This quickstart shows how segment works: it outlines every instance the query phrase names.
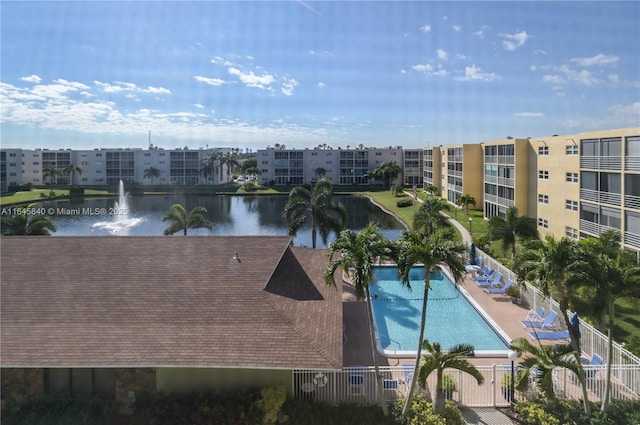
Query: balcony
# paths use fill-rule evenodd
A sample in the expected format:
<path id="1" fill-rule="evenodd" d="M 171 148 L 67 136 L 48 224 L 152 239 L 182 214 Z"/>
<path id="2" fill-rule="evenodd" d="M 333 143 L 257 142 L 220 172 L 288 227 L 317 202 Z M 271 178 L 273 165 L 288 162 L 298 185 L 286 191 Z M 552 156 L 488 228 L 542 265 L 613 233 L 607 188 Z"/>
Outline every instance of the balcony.
<path id="1" fill-rule="evenodd" d="M 580 168 L 595 169 L 621 170 L 622 160 L 621 156 L 581 156 L 580 161 Z"/>
<path id="2" fill-rule="evenodd" d="M 625 159 L 625 170 L 632 171 L 640 171 L 640 157 L 628 156 Z"/>
<path id="3" fill-rule="evenodd" d="M 617 206 L 621 206 L 622 200 L 621 194 L 617 193 L 605 192 L 593 190 L 585 189 L 580 189 L 580 196 L 581 200 L 585 200 L 613 205 Z"/>
<path id="4" fill-rule="evenodd" d="M 498 184 L 501 185 L 505 186 L 514 187 L 515 183 L 514 179 L 510 178 L 505 178 L 499 177 L 498 180 Z"/>
<path id="5" fill-rule="evenodd" d="M 498 158 L 498 163 L 501 164 L 514 164 L 515 162 L 515 156 L 513 155 L 499 155 Z"/>
<path id="6" fill-rule="evenodd" d="M 640 248 L 640 235 L 629 232 L 624 232 L 624 244 L 636 248 Z"/>
<path id="7" fill-rule="evenodd" d="M 627 208 L 640 209 L 640 197 L 631 195 L 625 195 L 624 200 L 625 204 L 625 208 Z"/>

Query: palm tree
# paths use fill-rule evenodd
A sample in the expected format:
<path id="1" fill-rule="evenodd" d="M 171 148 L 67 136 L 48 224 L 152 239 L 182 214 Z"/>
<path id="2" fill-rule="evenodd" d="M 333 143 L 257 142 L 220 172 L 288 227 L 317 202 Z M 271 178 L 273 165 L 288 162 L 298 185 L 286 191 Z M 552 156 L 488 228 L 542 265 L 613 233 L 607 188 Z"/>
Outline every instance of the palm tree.
<path id="1" fill-rule="evenodd" d="M 441 213 L 448 208 L 446 204 L 442 199 L 432 197 L 425 200 L 415 214 L 413 220 L 413 227 L 414 231 L 423 233 L 428 235 L 434 233 L 437 229 L 442 228 L 450 227 L 449 220 Z"/>
<path id="2" fill-rule="evenodd" d="M 163 218 L 163 221 L 171 221 L 170 226 L 164 231 L 164 235 L 172 235 L 182 230 L 186 237 L 188 228 L 206 228 L 211 230 L 213 226 L 211 222 L 206 219 L 203 214 L 207 212 L 206 208 L 200 206 L 194 207 L 189 213 L 181 204 L 174 204 Z"/>
<path id="3" fill-rule="evenodd" d="M 71 163 L 63 169 L 63 173 L 68 175 L 70 176 L 70 180 L 69 184 L 72 186 L 74 178 L 76 172 L 80 175 L 82 174 L 83 170 L 82 168 L 72 163 Z"/>
<path id="4" fill-rule="evenodd" d="M 441 229 L 432 234 L 428 235 L 404 231 L 399 242 L 398 265 L 399 274 L 402 282 L 409 285 L 409 273 L 412 267 L 417 264 L 422 264 L 425 269 L 425 280 L 418 346 L 413 377 L 407 398 L 402 412 L 403 418 L 407 414 L 412 402 L 418 372 L 426 322 L 427 306 L 431 272 L 441 263 L 447 264 L 455 284 L 463 280 L 465 272 L 463 255 L 466 251 L 466 247 L 453 239 L 451 232 Z"/>
<path id="5" fill-rule="evenodd" d="M 423 388 L 427 388 L 427 378 L 435 370 L 437 375 L 436 384 L 436 396 L 433 402 L 433 414 L 443 415 L 445 411 L 445 395 L 443 389 L 443 371 L 448 368 L 459 370 L 468 374 L 474 377 L 479 385 L 483 384 L 485 378 L 482 374 L 466 357 L 475 357 L 473 345 L 467 344 L 460 344 L 452 346 L 447 352 L 443 352 L 439 343 L 435 342 L 431 344 L 425 339 L 422 344 L 422 348 L 430 353 L 423 356 L 418 375 L 419 385 Z"/>
<path id="6" fill-rule="evenodd" d="M 199 171 L 204 177 L 205 179 L 209 179 L 215 176 L 218 169 L 218 162 L 221 158 L 221 154 L 216 151 L 209 153 L 206 158 L 201 161 L 201 167 Z"/>
<path id="7" fill-rule="evenodd" d="M 62 174 L 61 173 L 60 169 L 55 165 L 50 165 L 52 166 L 47 167 L 42 170 L 43 178 L 43 182 L 45 181 L 48 176 L 50 179 L 50 184 L 54 185 L 57 180 L 57 177 Z"/>
<path id="8" fill-rule="evenodd" d="M 322 167 L 317 167 L 315 171 L 315 176 L 319 178 L 323 178 L 326 174 L 326 169 Z"/>
<path id="9" fill-rule="evenodd" d="M 284 210 L 284 218 L 288 228 L 289 235 L 295 236 L 300 228 L 303 226 L 308 216 L 311 216 L 312 247 L 316 249 L 317 233 L 319 231 L 323 242 L 326 244 L 329 233 L 333 231 L 337 234 L 342 230 L 346 222 L 346 211 L 343 205 L 337 202 L 332 199 L 332 184 L 327 178 L 318 180 L 311 191 L 303 187 L 296 187 L 291 190 L 287 204 Z"/>
<path id="10" fill-rule="evenodd" d="M 577 329 L 572 325 L 568 314 L 568 310 L 574 302 L 576 288 L 589 280 L 589 263 L 580 251 L 576 242 L 566 236 L 557 241 L 552 235 L 547 235 L 543 241 L 534 240 L 525 242 L 524 250 L 514 257 L 514 269 L 519 281 L 526 281 L 535 282 L 544 295 L 552 297 L 558 301 L 560 311 L 570 335 L 571 345 L 575 354 L 577 364 L 580 369 L 578 376 L 582 386 L 584 407 L 586 413 L 590 416 L 590 406 L 588 398 L 585 374 L 580 362 L 580 340 Z"/>
<path id="11" fill-rule="evenodd" d="M 476 201 L 474 197 L 468 194 L 465 194 L 458 199 L 458 205 L 464 208 L 466 215 L 468 215 L 468 206 L 471 205 L 476 206 Z"/>
<path id="12" fill-rule="evenodd" d="M 152 166 L 144 170 L 144 178 L 150 178 L 151 180 L 151 185 L 153 185 L 153 180 L 154 178 L 158 178 L 160 176 L 161 172 L 160 170 Z"/>
<path id="13" fill-rule="evenodd" d="M 615 324 L 615 304 L 618 299 L 623 297 L 640 298 L 640 268 L 637 264 L 636 254 L 620 248 L 621 236 L 617 230 L 607 230 L 597 238 L 584 239 L 580 243 L 580 247 L 592 258 L 590 272 L 593 294 L 590 304 L 598 309 L 601 316 L 608 319 L 606 324 L 608 343 L 606 366 L 607 371 L 603 399 L 602 397 L 601 411 L 606 414 L 610 400 L 611 374 L 611 367 L 613 352 L 613 332 Z"/>
<path id="14" fill-rule="evenodd" d="M 238 163 L 237 155 L 231 152 L 228 152 L 220 157 L 220 166 L 222 167 L 226 166 L 227 183 L 229 182 L 232 169 L 239 166 L 239 161 Z"/>
<path id="15" fill-rule="evenodd" d="M 339 269 L 351 274 L 353 284 L 355 288 L 355 294 L 358 300 L 366 300 L 367 312 L 369 320 L 369 330 L 373 360 L 377 380 L 379 399 L 385 416 L 389 413 L 385 400 L 382 380 L 377 359 L 373 315 L 369 300 L 371 299 L 369 285 L 374 280 L 373 267 L 379 257 L 388 256 L 393 256 L 395 251 L 395 244 L 384 237 L 375 224 L 370 224 L 359 232 L 348 230 L 342 231 L 337 239 L 327 247 L 327 253 L 330 263 L 324 273 L 324 279 L 327 285 L 335 286 L 334 272 Z"/>
<path id="16" fill-rule="evenodd" d="M 432 197 L 438 192 L 438 187 L 432 184 L 429 184 L 425 189 L 425 191 L 429 193 Z"/>
<path id="17" fill-rule="evenodd" d="M 57 229 L 56 225 L 51 221 L 47 215 L 43 214 L 28 214 L 29 210 L 35 210 L 35 203 L 31 203 L 25 208 L 23 213 L 21 213 L 9 216 L 2 216 L 1 221 L 1 231 L 3 236 L 24 235 L 51 235 L 51 232 L 55 232 Z"/>
<path id="18" fill-rule="evenodd" d="M 381 177 L 384 183 L 384 187 L 388 187 L 391 183 L 401 172 L 401 168 L 396 161 L 391 160 L 382 163 L 373 171 L 373 175 L 377 177 Z"/>
<path id="19" fill-rule="evenodd" d="M 544 395 L 546 399 L 555 399 L 555 393 L 553 383 L 553 370 L 558 367 L 567 369 L 579 376 L 581 372 L 581 368 L 576 360 L 575 353 L 570 345 L 545 345 L 535 346 L 525 338 L 517 338 L 511 341 L 510 347 L 520 353 L 524 353 L 529 354 L 518 363 L 518 376 L 514 386 L 521 392 L 526 390 L 529 384 L 529 379 L 532 378 L 535 382 L 537 387 Z"/>
<path id="20" fill-rule="evenodd" d="M 488 224 L 489 236 L 489 240 L 501 240 L 504 251 L 511 246 L 512 257 L 516 255 L 516 237 L 527 238 L 538 238 L 537 225 L 535 218 L 527 216 L 518 216 L 518 210 L 516 206 L 512 206 L 507 209 L 505 220 L 498 216 L 491 217 Z"/>

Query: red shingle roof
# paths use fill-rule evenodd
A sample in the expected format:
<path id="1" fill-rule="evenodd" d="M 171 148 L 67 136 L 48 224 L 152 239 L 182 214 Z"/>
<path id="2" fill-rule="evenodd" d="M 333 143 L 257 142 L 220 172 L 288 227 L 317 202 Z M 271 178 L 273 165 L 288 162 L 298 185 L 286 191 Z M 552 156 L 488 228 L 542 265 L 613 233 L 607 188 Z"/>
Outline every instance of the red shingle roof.
<path id="1" fill-rule="evenodd" d="M 0 360 L 3 367 L 194 366 L 247 367 L 342 367 L 342 309 L 340 289 L 328 288 L 321 279 L 327 263 L 324 251 L 291 247 L 289 237 L 190 237 L 3 237 L 1 241 Z M 240 261 L 233 259 L 237 251 Z"/>

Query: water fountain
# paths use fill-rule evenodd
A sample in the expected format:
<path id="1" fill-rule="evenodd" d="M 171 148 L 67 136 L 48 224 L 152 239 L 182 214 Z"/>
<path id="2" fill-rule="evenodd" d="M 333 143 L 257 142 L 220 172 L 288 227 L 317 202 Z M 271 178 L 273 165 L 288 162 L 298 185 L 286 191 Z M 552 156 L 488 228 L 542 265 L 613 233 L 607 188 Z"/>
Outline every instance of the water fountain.
<path id="1" fill-rule="evenodd" d="M 109 210 L 107 213 L 112 215 L 112 220 L 106 221 L 101 221 L 93 224 L 92 228 L 103 229 L 114 235 L 127 235 L 130 229 L 136 226 L 142 222 L 145 218 L 134 218 L 130 217 L 131 211 L 128 198 L 129 194 L 125 192 L 123 180 L 120 180 L 119 185 L 118 200 L 115 202 L 113 210 Z"/>

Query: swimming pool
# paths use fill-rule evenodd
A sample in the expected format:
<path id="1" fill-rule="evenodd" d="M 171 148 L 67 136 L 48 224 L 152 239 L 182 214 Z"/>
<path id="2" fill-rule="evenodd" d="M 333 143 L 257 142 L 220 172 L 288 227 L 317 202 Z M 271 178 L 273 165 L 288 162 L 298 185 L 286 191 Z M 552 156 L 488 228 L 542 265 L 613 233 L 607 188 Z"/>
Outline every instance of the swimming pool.
<path id="1" fill-rule="evenodd" d="M 474 346 L 476 357 L 501 357 L 506 356 L 509 338 L 475 301 L 469 297 L 463 287 L 456 288 L 452 283 L 453 279 L 442 268 L 430 275 L 431 286 L 427 308 L 425 338 L 432 342 L 439 342 L 444 351 L 456 344 L 467 343 Z M 410 357 L 416 354 L 419 334 L 425 271 L 422 267 L 411 268 L 409 278 L 412 290 L 403 287 L 398 279 L 396 267 L 380 266 L 374 269 L 375 282 L 370 286 L 378 350 L 382 354 L 388 357 Z"/>

